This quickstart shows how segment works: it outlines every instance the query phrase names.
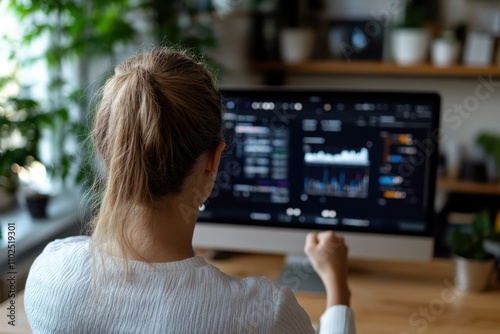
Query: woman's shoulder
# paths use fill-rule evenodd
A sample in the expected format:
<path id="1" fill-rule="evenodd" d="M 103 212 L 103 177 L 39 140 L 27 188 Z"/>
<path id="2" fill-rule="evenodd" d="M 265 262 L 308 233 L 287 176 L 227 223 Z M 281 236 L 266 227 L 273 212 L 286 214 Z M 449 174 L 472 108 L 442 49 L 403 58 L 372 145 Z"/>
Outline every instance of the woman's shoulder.
<path id="1" fill-rule="evenodd" d="M 237 310 L 240 321 L 238 329 L 244 328 L 243 332 L 309 333 L 313 333 L 310 320 L 307 314 L 304 310 L 298 303 L 292 290 L 287 286 L 272 281 L 265 277 L 256 277 L 236 278 L 229 276 L 223 278 L 229 282 L 227 285 L 228 290 L 217 293 L 225 298 L 225 305 L 233 305 L 234 310 Z"/>
<path id="2" fill-rule="evenodd" d="M 90 238 L 87 236 L 72 236 L 67 238 L 57 239 L 52 241 L 47 244 L 42 252 L 39 256 L 37 260 L 43 260 L 44 258 L 48 259 L 55 260 L 68 257 L 75 259 L 78 253 L 84 254 L 88 254 L 88 246 Z"/>
<path id="3" fill-rule="evenodd" d="M 71 236 L 66 238 L 58 239 L 54 240 L 48 243 L 44 250 L 44 252 L 58 251 L 59 250 L 65 248 L 79 247 L 88 245 L 89 241 L 90 241 L 90 237 L 86 236 Z"/>
<path id="4" fill-rule="evenodd" d="M 270 298 L 276 300 L 277 298 L 285 287 L 271 280 L 264 276 L 253 276 L 241 278 L 228 275 L 217 268 L 210 265 L 213 271 L 213 274 L 220 280 L 224 282 L 222 285 L 240 297 L 244 296 L 251 299 L 258 299 L 263 298 L 268 299 Z"/>
<path id="5" fill-rule="evenodd" d="M 89 260 L 89 252 L 88 247 L 89 237 L 81 236 L 74 236 L 52 241 L 45 246 L 44 250 L 40 253 L 31 266 L 27 280 L 26 286 L 27 296 L 33 296 L 34 291 L 37 291 L 43 288 L 52 293 L 56 287 L 61 290 L 63 285 L 75 279 L 80 280 L 86 273 L 87 264 Z"/>

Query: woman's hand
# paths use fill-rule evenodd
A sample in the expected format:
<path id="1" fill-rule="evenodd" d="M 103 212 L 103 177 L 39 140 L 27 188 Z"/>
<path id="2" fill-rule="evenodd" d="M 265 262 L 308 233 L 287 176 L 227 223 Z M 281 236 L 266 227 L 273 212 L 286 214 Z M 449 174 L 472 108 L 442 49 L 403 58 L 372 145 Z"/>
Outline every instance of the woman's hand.
<path id="1" fill-rule="evenodd" d="M 311 232 L 307 235 L 304 250 L 315 270 L 324 283 L 327 294 L 327 307 L 335 305 L 345 305 L 349 306 L 350 302 L 350 292 L 347 283 L 347 254 L 348 250 L 346 245 L 342 236 L 337 235 L 332 231 L 327 231 L 318 233 Z"/>

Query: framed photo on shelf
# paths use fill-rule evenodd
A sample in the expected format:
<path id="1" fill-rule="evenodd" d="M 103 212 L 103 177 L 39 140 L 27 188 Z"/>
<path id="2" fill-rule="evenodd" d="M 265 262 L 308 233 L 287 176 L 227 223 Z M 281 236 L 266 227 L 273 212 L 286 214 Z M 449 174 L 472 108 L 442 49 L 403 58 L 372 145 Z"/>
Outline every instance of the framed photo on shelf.
<path id="1" fill-rule="evenodd" d="M 489 66 L 492 64 L 494 55 L 495 38 L 490 32 L 478 31 L 467 31 L 463 55 L 463 61 L 464 65 L 469 66 Z"/>
<path id="2" fill-rule="evenodd" d="M 327 24 L 326 43 L 326 50 L 328 50 L 326 58 L 349 61 L 356 60 L 374 60 L 378 61 L 382 60 L 384 37 L 384 28 L 374 20 L 332 20 Z"/>

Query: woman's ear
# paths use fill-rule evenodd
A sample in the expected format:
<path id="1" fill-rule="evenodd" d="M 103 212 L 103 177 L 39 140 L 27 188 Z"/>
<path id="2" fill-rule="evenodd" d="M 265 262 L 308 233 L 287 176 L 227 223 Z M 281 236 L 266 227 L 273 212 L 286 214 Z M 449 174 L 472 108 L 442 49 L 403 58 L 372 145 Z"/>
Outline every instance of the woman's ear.
<path id="1" fill-rule="evenodd" d="M 217 172 L 222 155 L 222 153 L 226 146 L 226 143 L 221 141 L 213 152 L 209 154 L 209 158 L 207 160 L 207 166 L 206 170 L 210 172 L 210 174 L 215 175 Z"/>

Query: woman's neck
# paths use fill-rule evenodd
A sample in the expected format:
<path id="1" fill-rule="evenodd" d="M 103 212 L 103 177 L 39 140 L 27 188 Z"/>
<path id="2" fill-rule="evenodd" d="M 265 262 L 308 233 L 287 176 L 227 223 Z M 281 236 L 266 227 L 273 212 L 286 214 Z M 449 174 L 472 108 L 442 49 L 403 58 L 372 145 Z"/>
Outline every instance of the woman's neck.
<path id="1" fill-rule="evenodd" d="M 198 214 L 198 208 L 193 205 L 184 201 L 180 198 L 170 198 L 157 201 L 154 207 L 143 221 L 137 222 L 141 228 L 133 229 L 139 233 L 131 233 L 131 243 L 136 252 L 132 252 L 128 254 L 129 259 L 143 261 L 153 263 L 179 261 L 195 256 L 192 246 L 192 239 Z"/>

